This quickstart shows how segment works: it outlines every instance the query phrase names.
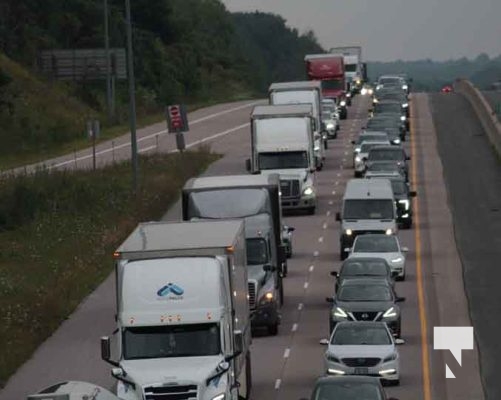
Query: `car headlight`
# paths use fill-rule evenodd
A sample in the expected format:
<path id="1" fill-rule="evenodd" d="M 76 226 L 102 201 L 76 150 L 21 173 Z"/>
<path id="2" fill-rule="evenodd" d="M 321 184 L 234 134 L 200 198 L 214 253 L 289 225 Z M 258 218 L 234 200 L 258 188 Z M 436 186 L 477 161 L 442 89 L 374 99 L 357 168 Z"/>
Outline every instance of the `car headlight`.
<path id="1" fill-rule="evenodd" d="M 333 355 L 329 353 L 327 353 L 326 358 L 329 361 L 333 362 L 340 363 L 340 362 L 339 358 L 338 358 Z"/>
<path id="2" fill-rule="evenodd" d="M 353 233 L 352 229 L 346 229 L 345 232 L 346 235 L 351 236 Z"/>
<path id="3" fill-rule="evenodd" d="M 385 231 L 386 236 L 387 235 L 392 235 L 393 233 L 393 229 L 389 228 Z"/>
<path id="4" fill-rule="evenodd" d="M 397 315 L 397 311 L 394 307 L 390 307 L 383 315 L 383 318 L 389 318 L 396 317 Z"/>
<path id="5" fill-rule="evenodd" d="M 212 398 L 212 400 L 224 400 L 225 398 L 225 394 L 223 393 L 221 394 L 220 394 Z"/>
<path id="6" fill-rule="evenodd" d="M 373 93 L 373 89 L 369 89 L 368 92 L 369 95 L 372 95 Z"/>
<path id="7" fill-rule="evenodd" d="M 356 82 L 357 85 L 360 85 L 361 84 L 361 80 L 357 79 Z"/>
<path id="8" fill-rule="evenodd" d="M 327 369 L 328 374 L 337 375 L 345 375 L 345 372 L 341 370 L 338 370 L 329 368 L 328 371 Z"/>
<path id="9" fill-rule="evenodd" d="M 333 123 L 328 123 L 326 126 L 327 129 L 334 129 L 335 127 Z"/>
<path id="10" fill-rule="evenodd" d="M 363 160 L 358 156 L 356 156 L 355 158 L 355 162 L 359 163 Z"/>
<path id="11" fill-rule="evenodd" d="M 376 104 L 380 101 L 376 98 L 374 98 L 373 101 L 374 104 Z"/>
<path id="12" fill-rule="evenodd" d="M 346 95 L 346 97 L 349 97 L 347 98 L 351 97 L 351 93 L 348 92 Z"/>
<path id="13" fill-rule="evenodd" d="M 395 144 L 400 144 L 401 142 L 401 140 L 397 138 L 397 139 L 392 140 L 392 143 Z"/>
<path id="14" fill-rule="evenodd" d="M 408 85 L 403 85 L 402 88 L 403 90 L 407 90 L 408 89 Z"/>
<path id="15" fill-rule="evenodd" d="M 320 146 L 316 145 L 314 147 L 314 151 L 317 152 L 321 151 L 320 150 Z"/>
<path id="16" fill-rule="evenodd" d="M 346 100 L 345 102 L 344 100 L 340 102 L 340 104 L 342 107 L 346 106 Z"/>
<path id="17" fill-rule="evenodd" d="M 309 196 L 313 194 L 314 192 L 312 188 L 310 187 L 308 187 L 304 189 L 303 192 L 304 195 Z"/>
<path id="18" fill-rule="evenodd" d="M 398 257 L 396 258 L 391 260 L 392 263 L 399 263 L 403 261 L 403 258 L 402 257 Z"/>
<path id="19" fill-rule="evenodd" d="M 401 118 L 400 116 L 401 121 L 405 121 L 406 119 L 406 117 L 402 115 Z"/>
<path id="20" fill-rule="evenodd" d="M 393 353 L 392 354 L 388 356 L 383 359 L 383 362 L 388 362 L 396 360 L 398 358 L 398 354 L 395 352 Z"/>
<path id="21" fill-rule="evenodd" d="M 366 88 L 362 88 L 361 90 L 361 94 L 364 95 L 366 95 L 368 91 L 367 90 Z"/>
<path id="22" fill-rule="evenodd" d="M 377 85 L 376 88 L 376 90 L 378 90 L 382 89 L 383 86 L 381 85 Z"/>
<path id="23" fill-rule="evenodd" d="M 356 147 L 354 150 L 355 153 L 359 153 L 361 149 L 360 147 Z"/>
<path id="24" fill-rule="evenodd" d="M 335 317 L 342 318 L 348 318 L 348 316 L 346 312 L 342 309 L 338 307 L 337 306 L 333 314 Z"/>
<path id="25" fill-rule="evenodd" d="M 408 108 L 409 104 L 407 103 L 405 103 L 401 106 L 404 108 Z"/>
<path id="26" fill-rule="evenodd" d="M 401 200 L 398 201 L 399 204 L 403 204 L 405 208 L 405 210 L 408 210 L 409 208 L 409 200 L 405 199 Z"/>

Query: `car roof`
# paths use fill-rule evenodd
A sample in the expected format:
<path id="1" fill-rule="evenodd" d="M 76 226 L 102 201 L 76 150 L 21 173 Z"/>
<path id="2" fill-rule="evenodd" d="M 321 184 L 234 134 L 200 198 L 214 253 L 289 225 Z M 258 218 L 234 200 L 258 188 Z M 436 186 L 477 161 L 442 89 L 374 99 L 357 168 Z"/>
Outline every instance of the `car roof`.
<path id="1" fill-rule="evenodd" d="M 386 260 L 384 258 L 380 257 L 355 257 L 353 258 L 347 258 L 342 264 L 342 266 L 352 262 L 383 262 L 386 264 L 388 264 Z"/>
<path id="2" fill-rule="evenodd" d="M 385 322 L 381 321 L 341 321 L 336 324 L 336 329 L 339 327 L 348 327 L 353 326 L 357 327 L 362 326 L 370 326 L 370 325 L 374 326 L 378 326 L 385 327 L 387 326 Z"/>
<path id="3" fill-rule="evenodd" d="M 316 382 L 315 386 L 321 385 L 325 385 L 333 383 L 337 384 L 341 384 L 344 382 L 349 383 L 347 382 L 354 383 L 358 382 L 361 383 L 371 383 L 381 388 L 381 384 L 379 378 L 368 376 L 359 376 L 327 376 L 318 378 Z"/>
<path id="4" fill-rule="evenodd" d="M 391 287 L 390 283 L 388 281 L 385 277 L 352 277 L 354 278 L 349 277 L 349 278 L 344 278 L 341 287 L 352 286 L 360 286 L 373 285 Z"/>
<path id="5" fill-rule="evenodd" d="M 400 151 L 404 151 L 403 147 L 390 145 L 386 145 L 384 146 L 379 146 L 372 149 L 370 150 L 381 150 Z"/>

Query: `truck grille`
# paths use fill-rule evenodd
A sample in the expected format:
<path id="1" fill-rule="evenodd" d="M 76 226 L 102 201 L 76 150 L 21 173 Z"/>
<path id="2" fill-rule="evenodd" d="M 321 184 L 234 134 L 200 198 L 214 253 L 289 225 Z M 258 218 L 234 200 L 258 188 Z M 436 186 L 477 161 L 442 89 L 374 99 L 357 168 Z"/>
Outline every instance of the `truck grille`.
<path id="1" fill-rule="evenodd" d="M 144 388 L 145 400 L 187 400 L 191 399 L 196 400 L 197 398 L 197 385 L 174 385 L 172 386 L 150 386 Z"/>
<path id="2" fill-rule="evenodd" d="M 248 283 L 249 304 L 250 309 L 255 309 L 256 307 L 256 299 L 257 285 L 257 281 L 255 280 L 249 280 Z"/>
<path id="3" fill-rule="evenodd" d="M 380 363 L 381 359 L 379 358 L 343 358 L 341 361 L 346 365 L 350 367 L 373 367 Z"/>
<path id="4" fill-rule="evenodd" d="M 280 187 L 282 198 L 286 198 L 299 197 L 300 195 L 300 184 L 299 180 L 281 180 L 280 183 Z"/>
<path id="5" fill-rule="evenodd" d="M 380 312 L 354 312 L 352 313 L 355 318 L 355 320 L 360 321 L 374 321 L 379 313 Z"/>

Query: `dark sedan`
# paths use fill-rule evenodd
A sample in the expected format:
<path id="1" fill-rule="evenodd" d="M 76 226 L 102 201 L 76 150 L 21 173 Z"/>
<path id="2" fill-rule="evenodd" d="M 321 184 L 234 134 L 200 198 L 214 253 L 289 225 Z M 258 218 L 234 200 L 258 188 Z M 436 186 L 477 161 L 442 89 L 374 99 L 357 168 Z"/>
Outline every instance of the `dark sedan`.
<path id="1" fill-rule="evenodd" d="M 349 258 L 345 260 L 341 266 L 340 271 L 332 271 L 330 275 L 336 277 L 335 292 L 337 292 L 345 279 L 368 278 L 380 278 L 387 279 L 389 283 L 393 286 L 394 282 L 390 265 L 382 258 L 368 257 L 361 257 L 359 258 Z"/>
<path id="2" fill-rule="evenodd" d="M 368 169 L 372 163 L 384 161 L 393 162 L 398 166 L 404 171 L 406 181 L 408 181 L 409 169 L 407 161 L 411 159 L 410 158 L 402 147 L 392 146 L 382 146 L 373 148 L 369 151 L 367 163 Z"/>

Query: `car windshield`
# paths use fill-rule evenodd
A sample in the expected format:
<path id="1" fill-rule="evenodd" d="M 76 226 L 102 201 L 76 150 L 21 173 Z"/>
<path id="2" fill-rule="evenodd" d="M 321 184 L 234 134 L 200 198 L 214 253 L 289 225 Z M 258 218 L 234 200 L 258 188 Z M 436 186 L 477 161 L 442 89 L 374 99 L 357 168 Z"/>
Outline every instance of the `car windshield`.
<path id="1" fill-rule="evenodd" d="M 357 141 L 357 144 L 360 144 L 365 141 L 383 141 L 388 139 L 388 138 L 387 134 L 364 134 L 360 135 Z"/>
<path id="2" fill-rule="evenodd" d="M 403 161 L 405 157 L 404 156 L 404 152 L 398 149 L 373 149 L 369 154 L 369 160 L 372 161 L 382 161 L 386 160 L 397 161 Z"/>
<path id="3" fill-rule="evenodd" d="M 380 80 L 378 82 L 379 84 L 388 85 L 388 86 L 393 85 L 398 85 L 401 83 L 401 79 L 397 77 L 389 77 L 385 78 L 380 78 Z"/>
<path id="4" fill-rule="evenodd" d="M 368 153 L 372 148 L 383 145 L 382 143 L 363 143 L 361 146 L 360 152 L 363 153 Z"/>
<path id="5" fill-rule="evenodd" d="M 207 324 L 202 324 L 171 326 L 152 326 L 130 327 L 125 328 L 123 332 L 123 352 L 125 360 L 139 359 L 212 356 L 221 354 L 220 341 L 220 334 L 218 325 L 214 323 Z"/>
<path id="6" fill-rule="evenodd" d="M 395 162 L 379 161 L 373 163 L 369 165 L 368 170 L 368 172 L 393 172 L 395 171 L 400 172 L 399 168 L 400 168 Z"/>
<path id="7" fill-rule="evenodd" d="M 263 238 L 250 238 L 246 239 L 247 261 L 247 265 L 262 265 L 267 263 L 269 258 L 268 251 L 267 241 Z"/>
<path id="8" fill-rule="evenodd" d="M 269 200 L 266 189 L 249 189 L 240 188 L 236 189 L 209 190 L 190 193 L 188 208 L 189 219 L 196 218 L 218 219 L 225 218 L 241 218 L 254 215 L 267 210 Z"/>
<path id="9" fill-rule="evenodd" d="M 350 400 L 383 400 L 384 398 L 378 385 L 372 383 L 348 382 L 339 382 L 331 381 L 328 383 L 322 384 L 316 387 L 311 400 L 331 400 L 335 399 Z"/>
<path id="10" fill-rule="evenodd" d="M 392 343 L 390 336 L 384 326 L 367 326 L 362 323 L 360 324 L 350 324 L 347 326 L 340 325 L 335 331 L 332 336 L 331 343 L 333 345 L 391 345 Z"/>
<path id="11" fill-rule="evenodd" d="M 376 219 L 380 220 L 385 219 L 393 219 L 394 215 L 393 200 L 389 199 L 374 199 L 358 200 L 352 199 L 354 200 L 346 200 L 344 204 L 343 215 L 343 219 L 349 220 L 370 219 Z"/>
<path id="12" fill-rule="evenodd" d="M 365 261 L 358 261 L 354 259 L 345 263 L 342 268 L 341 272 L 341 276 L 345 277 L 348 276 L 388 276 L 388 268 L 384 261 Z"/>
<path id="13" fill-rule="evenodd" d="M 356 284 L 358 285 L 341 286 L 337 294 L 337 300 L 345 302 L 353 302 L 392 301 L 392 295 L 389 287 L 378 284 L 369 284 L 365 285 L 361 284 Z"/>
<path id="14" fill-rule="evenodd" d="M 261 170 L 278 169 L 301 168 L 308 168 L 308 159 L 306 151 L 297 151 L 295 152 L 281 152 L 259 153 L 259 167 Z"/>
<path id="15" fill-rule="evenodd" d="M 375 112 L 380 113 L 385 113 L 389 112 L 394 113 L 401 113 L 402 109 L 402 108 L 401 104 L 396 103 L 392 103 L 390 104 L 378 104 L 375 109 Z"/>
<path id="16" fill-rule="evenodd" d="M 392 180 L 391 182 L 393 191 L 395 195 L 402 195 L 407 193 L 407 186 L 405 182 L 404 181 L 396 180 Z"/>
<path id="17" fill-rule="evenodd" d="M 391 235 L 372 236 L 366 235 L 361 235 L 356 238 L 353 251 L 356 253 L 371 253 L 376 252 L 380 253 L 385 252 L 398 252 L 399 248 L 397 240 L 395 236 Z"/>

